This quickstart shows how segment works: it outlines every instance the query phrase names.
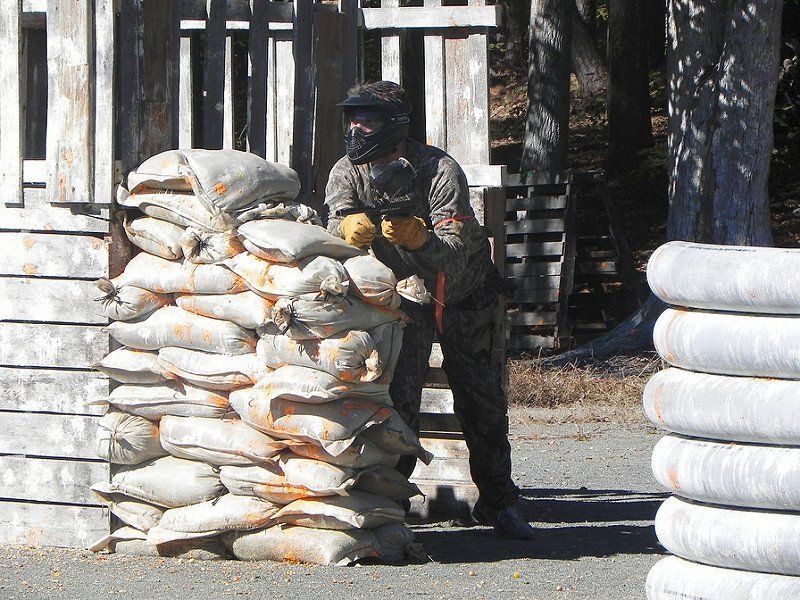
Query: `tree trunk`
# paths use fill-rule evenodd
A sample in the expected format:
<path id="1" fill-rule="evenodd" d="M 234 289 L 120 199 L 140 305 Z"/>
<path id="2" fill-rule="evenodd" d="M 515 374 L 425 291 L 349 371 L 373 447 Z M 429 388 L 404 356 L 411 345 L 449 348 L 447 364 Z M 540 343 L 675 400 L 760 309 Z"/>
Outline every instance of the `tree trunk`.
<path id="1" fill-rule="evenodd" d="M 570 34 L 570 13 L 564 0 L 531 0 L 529 39 L 528 89 L 528 104 L 523 153 L 520 170 L 524 180 L 529 179 L 534 171 L 556 174 L 566 168 L 569 115 L 569 84 L 570 66 L 569 62 Z"/>
<path id="2" fill-rule="evenodd" d="M 669 0 L 669 39 L 668 68 L 670 89 L 668 154 L 669 198 L 668 238 L 731 245 L 771 245 L 773 241 L 768 207 L 767 184 L 773 140 L 773 115 L 779 60 L 782 2 L 778 0 L 733 0 L 723 3 L 712 0 Z"/>
<path id="3" fill-rule="evenodd" d="M 609 87 L 608 99 L 609 145 L 608 168 L 612 171 L 620 171 L 628 169 L 635 163 L 637 151 L 653 146 L 651 120 L 645 23 L 643 19 L 646 12 L 640 0 L 609 0 L 608 47 Z"/>
<path id="4" fill-rule="evenodd" d="M 596 43 L 597 23 L 597 0 L 575 0 L 577 10 L 593 42 Z"/>
<path id="5" fill-rule="evenodd" d="M 663 68 L 665 60 L 666 46 L 666 0 L 647 0 L 646 5 L 647 18 L 646 19 L 646 39 L 648 58 L 648 65 L 651 70 L 658 70 Z"/>
<path id="6" fill-rule="evenodd" d="M 608 88 L 608 73 L 602 57 L 597 50 L 593 38 L 583 20 L 574 2 L 570 2 L 572 34 L 571 41 L 571 57 L 572 71 L 576 76 L 582 92 L 587 95 L 598 93 Z"/>
<path id="7" fill-rule="evenodd" d="M 505 14 L 506 43 L 505 52 L 505 60 L 509 65 L 517 67 L 523 67 L 525 63 L 526 41 L 528 25 L 528 4 L 520 0 L 502 0 Z"/>

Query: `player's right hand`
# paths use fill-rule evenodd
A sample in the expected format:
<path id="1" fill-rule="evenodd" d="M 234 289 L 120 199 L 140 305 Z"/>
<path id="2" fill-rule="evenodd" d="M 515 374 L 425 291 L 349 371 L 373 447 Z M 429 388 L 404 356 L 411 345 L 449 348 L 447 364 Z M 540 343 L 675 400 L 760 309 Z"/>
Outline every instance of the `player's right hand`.
<path id="1" fill-rule="evenodd" d="M 374 224 L 365 213 L 356 213 L 344 217 L 340 225 L 340 229 L 344 240 L 348 243 L 357 247 L 361 247 L 370 246 L 376 235 L 376 228 Z"/>

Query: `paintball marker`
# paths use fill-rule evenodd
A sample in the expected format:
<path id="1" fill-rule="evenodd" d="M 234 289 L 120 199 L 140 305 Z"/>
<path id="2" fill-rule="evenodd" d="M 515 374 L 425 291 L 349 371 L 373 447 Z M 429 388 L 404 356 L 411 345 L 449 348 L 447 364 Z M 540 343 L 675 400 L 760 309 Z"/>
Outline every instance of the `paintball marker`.
<path id="1" fill-rule="evenodd" d="M 364 213 L 377 225 L 383 218 L 395 216 L 405 216 L 414 215 L 416 208 L 416 202 L 410 194 L 410 185 L 416 175 L 416 171 L 408 160 L 401 158 L 386 164 L 372 166 L 369 177 L 372 194 L 371 201 L 364 206 L 338 210 L 334 213 L 338 217 L 343 217 L 353 214 Z"/>

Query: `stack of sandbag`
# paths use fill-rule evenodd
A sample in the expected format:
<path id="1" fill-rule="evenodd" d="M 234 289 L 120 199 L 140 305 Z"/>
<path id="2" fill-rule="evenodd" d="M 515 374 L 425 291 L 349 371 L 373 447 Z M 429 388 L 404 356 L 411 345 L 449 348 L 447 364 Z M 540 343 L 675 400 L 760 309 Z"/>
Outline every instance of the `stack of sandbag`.
<path id="1" fill-rule="evenodd" d="M 426 295 L 417 279 L 399 284 L 391 271 L 375 258 L 325 232 L 313 210 L 294 201 L 300 185 L 293 170 L 232 149 L 169 151 L 146 160 L 129 178 L 117 197 L 126 209 L 125 229 L 131 242 L 141 249 L 117 278 L 97 281 L 102 308 L 112 321 L 107 332 L 121 345 L 96 366 L 116 382 L 97 435 L 97 453 L 114 465 L 111 480 L 92 487 L 123 525 L 93 547 L 127 553 L 214 558 L 228 555 L 249 560 L 291 560 L 327 564 L 347 564 L 364 558 L 401 561 L 411 540 L 400 504 L 420 491 L 393 469 L 402 453 L 431 458 L 392 407 L 388 390 L 403 336 L 399 292 L 415 300 Z"/>
<path id="2" fill-rule="evenodd" d="M 774 248 L 716 246 L 672 241 L 654 252 L 647 269 L 649 286 L 658 297 L 672 306 L 659 317 L 654 330 L 655 347 L 670 367 L 654 375 L 644 391 L 644 410 L 651 421 L 669 432 L 655 447 L 651 463 L 656 477 L 674 495 L 664 502 L 656 515 L 656 533 L 661 544 L 674 555 L 654 565 L 647 578 L 648 599 L 693 598 L 700 600 L 726 600 L 800 598 L 800 420 L 800 251 Z"/>

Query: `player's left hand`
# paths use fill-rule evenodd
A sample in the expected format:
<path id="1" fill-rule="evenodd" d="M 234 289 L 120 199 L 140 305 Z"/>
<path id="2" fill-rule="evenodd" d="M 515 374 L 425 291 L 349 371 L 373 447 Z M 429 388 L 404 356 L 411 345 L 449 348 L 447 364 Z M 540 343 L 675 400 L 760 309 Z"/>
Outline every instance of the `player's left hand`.
<path id="1" fill-rule="evenodd" d="M 391 243 L 402 247 L 408 250 L 416 250 L 423 246 L 427 239 L 428 235 L 428 231 L 424 220 L 415 216 L 402 217 L 388 217 L 383 220 L 381 224 L 382 235 Z"/>

